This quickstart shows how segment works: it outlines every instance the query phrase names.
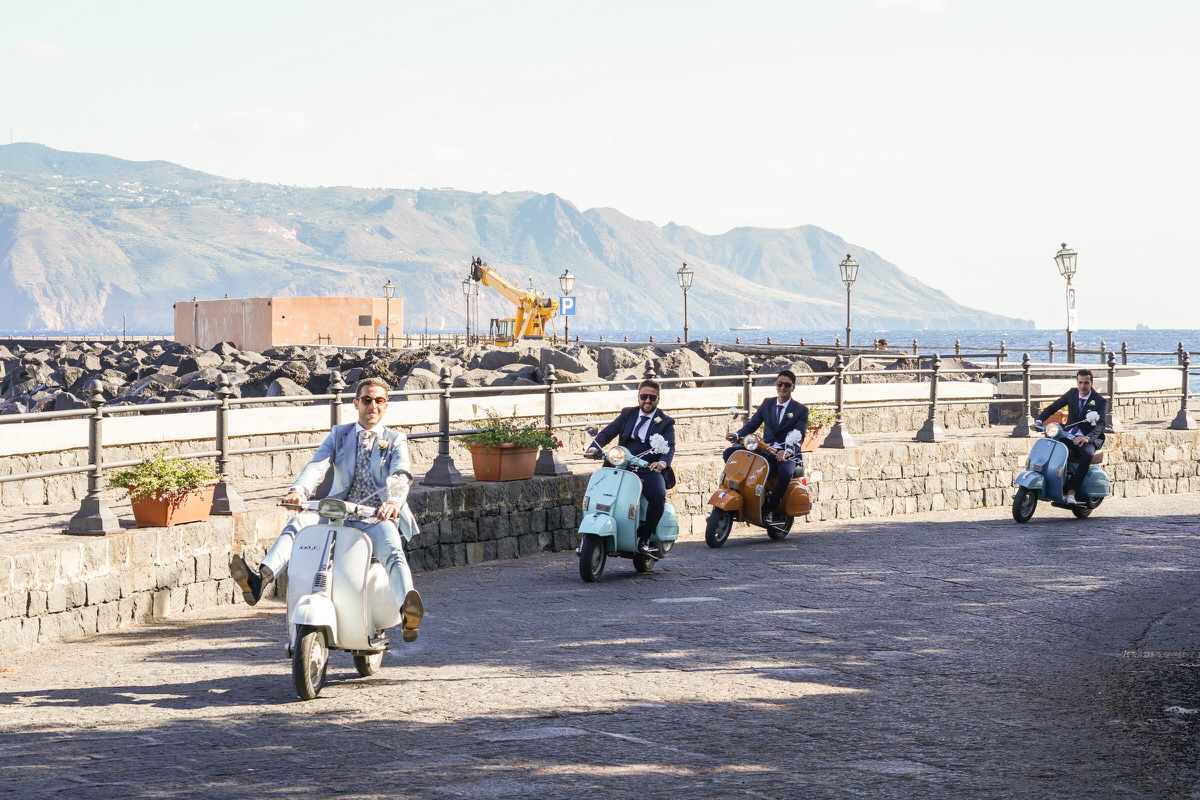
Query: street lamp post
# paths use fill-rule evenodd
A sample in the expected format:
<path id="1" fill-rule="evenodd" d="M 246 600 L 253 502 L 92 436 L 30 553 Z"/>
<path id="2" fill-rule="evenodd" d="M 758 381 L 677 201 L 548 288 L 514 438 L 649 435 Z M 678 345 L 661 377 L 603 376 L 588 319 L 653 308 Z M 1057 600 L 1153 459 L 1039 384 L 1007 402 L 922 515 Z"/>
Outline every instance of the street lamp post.
<path id="1" fill-rule="evenodd" d="M 689 340 L 688 315 L 688 305 L 687 301 L 688 291 L 692 284 L 694 275 L 694 271 L 687 266 L 685 261 L 677 272 L 677 276 L 678 282 L 683 291 L 684 307 L 684 321 L 683 338 L 685 345 Z"/>
<path id="2" fill-rule="evenodd" d="M 842 281 L 845 283 L 847 291 L 846 339 L 846 347 L 849 348 L 851 344 L 851 287 L 856 279 L 859 266 L 849 253 L 846 257 L 839 265 L 839 269 Z"/>
<path id="3" fill-rule="evenodd" d="M 462 281 L 461 285 L 466 301 L 466 344 L 470 346 L 471 340 L 471 302 L 472 280 L 468 277 Z"/>
<path id="4" fill-rule="evenodd" d="M 1067 247 L 1066 243 L 1062 243 L 1062 247 L 1054 259 L 1060 273 L 1067 280 L 1067 326 L 1066 330 L 1067 338 L 1067 354 L 1068 362 L 1073 362 L 1075 354 L 1073 340 L 1073 333 L 1076 327 L 1074 315 L 1075 307 L 1072 280 L 1076 270 L 1077 252 Z"/>
<path id="5" fill-rule="evenodd" d="M 563 274 L 559 276 L 560 287 L 565 296 L 569 296 L 572 292 L 575 281 L 575 276 L 571 275 L 568 268 Z M 564 334 L 567 344 L 570 345 L 569 332 L 569 316 L 564 316 Z"/>
<path id="6" fill-rule="evenodd" d="M 389 278 L 383 287 L 385 296 L 385 332 L 387 347 L 391 348 L 390 315 L 390 299 L 394 296 L 395 286 Z"/>

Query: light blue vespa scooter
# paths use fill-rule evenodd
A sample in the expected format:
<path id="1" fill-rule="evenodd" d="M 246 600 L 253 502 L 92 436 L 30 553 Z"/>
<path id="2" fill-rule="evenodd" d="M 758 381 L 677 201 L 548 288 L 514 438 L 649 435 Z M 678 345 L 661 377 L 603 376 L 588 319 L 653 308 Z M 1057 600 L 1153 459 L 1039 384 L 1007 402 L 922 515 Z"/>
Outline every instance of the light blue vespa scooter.
<path id="1" fill-rule="evenodd" d="M 1032 517 L 1039 499 L 1050 502 L 1054 506 L 1071 510 L 1075 517 L 1084 519 L 1110 494 L 1110 483 L 1106 472 L 1102 467 L 1102 452 L 1096 453 L 1077 496 L 1078 504 L 1072 505 L 1063 502 L 1065 484 L 1077 467 L 1077 463 L 1069 459 L 1070 451 L 1065 442 L 1071 441 L 1075 434 L 1066 427 L 1052 421 L 1044 426 L 1034 426 L 1036 430 L 1041 430 L 1045 437 L 1035 442 L 1028 457 L 1026 469 L 1017 475 L 1013 483 L 1018 487 L 1013 500 L 1013 518 L 1020 523 L 1025 523 Z"/>
<path id="2" fill-rule="evenodd" d="M 677 514 L 670 502 L 666 503 L 663 515 L 650 541 L 656 558 L 637 553 L 637 528 L 645 518 L 647 503 L 642 497 L 642 483 L 632 469 L 647 466 L 648 462 L 620 446 L 614 446 L 603 452 L 607 465 L 593 473 L 586 490 L 580 527 L 579 568 L 581 578 L 586 582 L 594 582 L 601 578 L 609 555 L 632 559 L 637 573 L 651 572 L 655 561 L 669 553 L 678 536 Z M 651 438 L 651 452 L 667 452 L 665 441 L 656 444 L 655 440 L 663 437 L 656 435 Z"/>

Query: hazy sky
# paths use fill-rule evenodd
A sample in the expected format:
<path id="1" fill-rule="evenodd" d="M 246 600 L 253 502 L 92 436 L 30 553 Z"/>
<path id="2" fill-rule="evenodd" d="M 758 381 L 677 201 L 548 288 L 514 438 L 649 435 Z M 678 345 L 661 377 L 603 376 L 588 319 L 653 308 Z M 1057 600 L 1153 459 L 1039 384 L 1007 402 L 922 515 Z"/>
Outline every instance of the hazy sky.
<path id="1" fill-rule="evenodd" d="M 1052 260 L 1062 241 L 1077 249 L 1080 327 L 1200 327 L 1195 242 L 1200 207 L 1199 2 L 852 0 L 741 2 L 400 2 L 217 0 L 208 3 L 0 1 L 0 137 L 138 160 L 164 159 L 222 176 L 286 184 L 556 192 L 582 209 L 604 205 L 661 225 L 673 221 L 713 234 L 738 226 L 820 226 L 878 254 L 965 304 L 1062 327 L 1064 284 Z"/>

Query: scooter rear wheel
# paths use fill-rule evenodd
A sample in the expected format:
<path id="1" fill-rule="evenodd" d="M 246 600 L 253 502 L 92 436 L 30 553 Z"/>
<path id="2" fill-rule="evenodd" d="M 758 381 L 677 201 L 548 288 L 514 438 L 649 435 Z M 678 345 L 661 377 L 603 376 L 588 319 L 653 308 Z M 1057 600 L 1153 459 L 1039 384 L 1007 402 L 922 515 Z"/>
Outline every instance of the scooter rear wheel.
<path id="1" fill-rule="evenodd" d="M 1087 518 L 1093 510 L 1099 506 L 1103 498 L 1091 499 L 1085 501 L 1087 505 L 1077 505 L 1072 507 L 1072 512 L 1076 518 L 1081 519 Z"/>
<path id="2" fill-rule="evenodd" d="M 294 686 L 298 696 L 304 700 L 315 699 L 320 692 L 325 679 L 329 654 L 323 630 L 308 626 L 300 626 L 297 632 L 298 644 L 293 653 L 293 674 Z"/>
<path id="3" fill-rule="evenodd" d="M 383 655 L 383 651 L 368 655 L 354 655 L 353 660 L 354 666 L 360 676 L 367 677 L 376 673 L 381 665 Z"/>
<path id="4" fill-rule="evenodd" d="M 585 534 L 582 540 L 579 553 L 579 570 L 581 578 L 586 582 L 596 582 L 603 573 L 607 558 L 607 550 L 603 539 L 595 534 Z"/>
<path id="5" fill-rule="evenodd" d="M 1016 492 L 1014 497 L 1012 511 L 1014 520 L 1020 523 L 1026 523 L 1033 516 L 1038 500 L 1037 494 L 1024 487 L 1019 487 Z"/>
<path id="6" fill-rule="evenodd" d="M 713 508 L 707 519 L 705 538 L 706 544 L 711 548 L 718 548 L 724 545 L 731 531 L 733 519 L 731 512 L 718 508 Z"/>
<path id="7" fill-rule="evenodd" d="M 773 540 L 778 541 L 784 540 L 789 534 L 794 522 L 794 517 L 783 517 L 787 521 L 778 522 L 766 528 L 768 536 Z"/>

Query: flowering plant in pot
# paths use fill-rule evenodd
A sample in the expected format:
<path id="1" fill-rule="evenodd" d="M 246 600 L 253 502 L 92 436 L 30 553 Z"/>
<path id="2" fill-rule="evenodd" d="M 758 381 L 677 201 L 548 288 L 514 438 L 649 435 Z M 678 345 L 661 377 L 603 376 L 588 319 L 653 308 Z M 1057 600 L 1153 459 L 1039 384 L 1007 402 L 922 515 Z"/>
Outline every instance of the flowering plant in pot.
<path id="1" fill-rule="evenodd" d="M 486 413 L 486 418 L 476 431 L 461 438 L 468 445 L 471 453 L 476 479 L 499 481 L 524 479 L 533 477 L 537 453 L 540 448 L 555 450 L 564 444 L 550 430 L 534 421 L 521 421 L 514 415 L 506 418 L 490 408 Z"/>
<path id="2" fill-rule="evenodd" d="M 816 450 L 819 444 L 818 437 L 822 430 L 829 430 L 836 421 L 836 412 L 831 406 L 824 404 L 814 404 L 809 406 L 808 431 L 802 446 L 802 452 L 811 452 Z"/>
<path id="3" fill-rule="evenodd" d="M 207 520 L 211 511 L 214 486 L 220 478 L 216 469 L 211 463 L 185 459 L 172 454 L 166 446 L 154 450 L 151 455 L 132 467 L 113 472 L 108 479 L 109 488 L 124 489 L 129 496 L 135 519 L 139 527 L 167 527 L 181 523 Z"/>

